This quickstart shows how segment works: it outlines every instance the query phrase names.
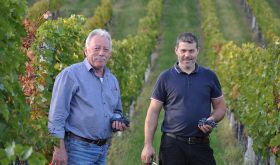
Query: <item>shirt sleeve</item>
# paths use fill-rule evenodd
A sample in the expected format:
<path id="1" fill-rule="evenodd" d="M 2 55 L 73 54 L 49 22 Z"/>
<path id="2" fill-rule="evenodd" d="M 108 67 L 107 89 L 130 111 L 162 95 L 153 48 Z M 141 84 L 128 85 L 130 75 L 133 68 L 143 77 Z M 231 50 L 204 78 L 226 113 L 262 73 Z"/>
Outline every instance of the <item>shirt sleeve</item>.
<path id="1" fill-rule="evenodd" d="M 211 73 L 213 73 L 212 75 L 213 83 L 211 91 L 211 98 L 217 98 L 221 96 L 222 96 L 222 91 L 220 83 L 217 76 L 214 72 Z"/>
<path id="2" fill-rule="evenodd" d="M 162 73 L 158 78 L 158 79 L 155 85 L 152 93 L 152 97 L 150 97 L 156 100 L 160 101 L 164 103 L 166 99 L 166 94 L 165 85 L 164 76 Z"/>
<path id="3" fill-rule="evenodd" d="M 118 102 L 116 107 L 114 111 L 114 113 L 118 113 L 118 114 L 122 115 L 122 109 L 121 94 L 119 84 L 117 79 L 114 77 L 115 84 L 118 90 Z"/>
<path id="4" fill-rule="evenodd" d="M 69 70 L 64 70 L 57 76 L 54 84 L 52 96 L 49 113 L 48 120 L 48 127 L 49 133 L 61 139 L 63 139 L 65 134 L 65 123 L 70 111 L 70 103 L 76 87 L 74 79 L 72 78 L 71 77 Z"/>

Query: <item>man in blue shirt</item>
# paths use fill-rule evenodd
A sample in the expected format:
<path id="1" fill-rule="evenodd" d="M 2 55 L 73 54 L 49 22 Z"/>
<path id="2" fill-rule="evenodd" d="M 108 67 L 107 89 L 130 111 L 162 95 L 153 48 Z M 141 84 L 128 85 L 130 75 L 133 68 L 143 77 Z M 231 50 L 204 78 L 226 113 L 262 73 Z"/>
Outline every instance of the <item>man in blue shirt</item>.
<path id="1" fill-rule="evenodd" d="M 50 134 L 60 139 L 60 145 L 54 149 L 52 164 L 59 164 L 82 165 L 87 164 L 106 165 L 106 155 L 108 148 L 108 143 L 112 136 L 112 129 L 116 129 L 122 131 L 126 129 L 126 124 L 115 120 L 111 125 L 110 119 L 113 117 L 122 117 L 122 108 L 119 85 L 116 78 L 105 65 L 111 56 L 112 50 L 112 43 L 110 34 L 106 31 L 101 29 L 95 29 L 87 37 L 84 50 L 86 57 L 83 62 L 71 65 L 58 74 L 54 84 L 52 97 L 49 114 L 48 126 Z"/>
<path id="2" fill-rule="evenodd" d="M 154 134 L 157 126 L 158 117 L 163 106 L 165 113 L 161 129 L 163 133 L 162 134 L 159 157 L 159 165 L 211 165 L 216 164 L 213 154 L 213 150 L 210 148 L 208 136 L 217 122 L 221 121 L 226 111 L 226 107 L 219 81 L 215 73 L 209 69 L 201 66 L 196 63 L 198 52 L 199 54 L 198 39 L 191 33 L 184 33 L 178 36 L 175 51 L 178 61 L 173 67 L 161 73 L 155 85 L 148 110 L 145 123 L 145 144 L 141 156 L 142 162 L 147 163 L 150 161 L 151 157 L 155 158 L 155 152 L 152 143 Z M 198 122 L 204 118 L 204 122 L 200 123 Z M 211 104 L 213 107 L 213 111 L 211 114 Z"/>

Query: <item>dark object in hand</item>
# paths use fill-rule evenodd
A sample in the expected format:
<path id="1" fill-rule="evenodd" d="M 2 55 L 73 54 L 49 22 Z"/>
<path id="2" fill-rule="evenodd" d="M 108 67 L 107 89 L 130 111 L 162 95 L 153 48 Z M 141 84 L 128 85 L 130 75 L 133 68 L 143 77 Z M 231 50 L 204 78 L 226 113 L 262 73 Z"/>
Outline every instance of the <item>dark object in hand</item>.
<path id="1" fill-rule="evenodd" d="M 206 124 L 212 127 L 213 128 L 217 127 L 217 123 L 213 120 L 207 120 L 207 118 L 202 118 L 200 121 L 199 119 L 198 126 L 202 126 Z"/>
<path id="2" fill-rule="evenodd" d="M 130 123 L 130 122 L 127 118 L 122 116 L 123 117 L 116 118 L 118 117 L 113 117 L 110 119 L 111 125 L 114 121 L 118 121 L 125 124 L 128 128 Z M 113 132 L 121 131 L 119 129 L 113 128 Z"/>
<path id="3" fill-rule="evenodd" d="M 153 156 L 151 156 L 149 160 L 149 163 L 145 163 L 145 165 L 157 165 L 154 160 Z"/>

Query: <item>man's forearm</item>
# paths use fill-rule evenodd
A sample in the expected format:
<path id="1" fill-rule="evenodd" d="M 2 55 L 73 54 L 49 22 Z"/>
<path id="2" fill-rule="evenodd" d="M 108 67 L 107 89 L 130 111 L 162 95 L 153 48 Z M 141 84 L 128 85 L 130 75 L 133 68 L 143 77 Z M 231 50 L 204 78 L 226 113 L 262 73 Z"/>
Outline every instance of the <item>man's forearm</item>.
<path id="1" fill-rule="evenodd" d="M 153 140 L 154 134 L 157 127 L 157 119 L 155 122 L 155 118 L 154 120 L 151 116 L 150 118 L 146 120 L 145 125 L 145 144 L 147 144 L 151 145 Z"/>
<path id="2" fill-rule="evenodd" d="M 160 112 L 160 111 L 162 107 L 162 103 L 156 100 L 151 99 L 151 102 L 147 112 L 147 114 L 145 122 L 145 131 L 144 129 L 145 135 L 145 145 L 152 145 L 153 138 L 157 127 L 158 119 Z"/>
<path id="3" fill-rule="evenodd" d="M 214 110 L 212 114 L 209 118 L 215 121 L 216 122 L 218 122 L 222 120 L 226 112 L 227 108 L 225 102 L 224 97 L 222 97 L 218 99 L 213 99 L 212 102 L 213 108 Z"/>
<path id="4" fill-rule="evenodd" d="M 147 144 L 151 145 L 153 140 L 153 139 L 157 126 L 159 113 L 158 110 L 150 109 L 149 108 L 145 123 L 145 144 Z"/>
<path id="5" fill-rule="evenodd" d="M 218 109 L 214 111 L 208 119 L 215 120 L 213 121 L 218 122 L 222 120 L 225 115 L 226 109 Z"/>

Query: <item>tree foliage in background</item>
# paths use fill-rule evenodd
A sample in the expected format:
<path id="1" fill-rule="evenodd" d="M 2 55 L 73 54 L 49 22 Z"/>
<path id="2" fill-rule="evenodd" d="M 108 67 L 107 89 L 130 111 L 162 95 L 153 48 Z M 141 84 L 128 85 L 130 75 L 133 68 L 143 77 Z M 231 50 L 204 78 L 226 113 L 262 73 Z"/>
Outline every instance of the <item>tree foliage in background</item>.
<path id="1" fill-rule="evenodd" d="M 74 15 L 69 18 L 59 18 L 56 20 L 49 20 L 42 24 L 37 30 L 36 36 L 36 40 L 32 44 L 31 49 L 35 56 L 35 57 L 32 63 L 35 69 L 34 72 L 35 76 L 34 85 L 36 90 L 29 98 L 32 111 L 31 116 L 34 123 L 33 127 L 36 129 L 36 136 L 30 138 L 35 138 L 38 140 L 34 140 L 36 148 L 47 156 L 51 156 L 52 148 L 53 147 L 52 143 L 54 139 L 48 135 L 47 125 L 47 121 L 48 113 L 51 97 L 52 90 L 54 82 L 56 76 L 61 70 L 70 65 L 74 63 L 80 62 L 84 59 L 83 51 L 85 35 L 84 31 L 82 30 L 82 26 L 85 20 L 82 16 L 76 16 Z"/>
<path id="2" fill-rule="evenodd" d="M 262 156 L 264 161 L 268 156 L 275 155 L 278 163 L 280 163 L 280 153 L 279 149 L 280 145 L 280 75 L 280 41 L 276 29 L 270 27 L 274 25 L 265 21 L 268 19 L 278 22 L 276 25 L 280 24 L 280 20 L 269 18 L 263 15 L 259 15 L 264 10 L 268 13 L 272 11 L 267 6 L 261 10 L 257 10 L 262 8 L 259 3 L 254 3 L 253 8 L 258 12 L 261 27 L 269 44 L 267 48 L 261 48 L 252 43 L 244 44 L 240 47 L 232 42 L 225 42 L 223 37 L 219 30 L 219 23 L 215 11 L 214 1 L 208 0 L 201 0 L 200 5 L 202 13 L 203 23 L 203 34 L 205 38 L 206 54 L 211 56 L 209 58 L 210 67 L 215 69 L 220 78 L 221 83 L 223 87 L 223 92 L 226 98 L 229 108 L 234 114 L 238 121 L 245 125 L 245 132 L 254 140 L 253 147 L 254 151 Z M 269 16 L 274 15 L 270 13 Z"/>
<path id="3" fill-rule="evenodd" d="M 27 18 L 32 22 L 36 23 L 37 26 L 39 26 L 45 21 L 42 17 L 42 15 L 48 11 L 52 12 L 53 15 L 51 16 L 55 17 L 55 16 L 57 17 L 59 10 L 60 7 L 65 3 L 64 0 L 40 0 L 36 2 L 29 8 L 28 9 L 27 14 Z"/>
<path id="4" fill-rule="evenodd" d="M 272 151 L 271 149 L 275 147 L 279 150 L 280 142 L 280 90 L 279 86 L 280 82 L 280 51 L 279 53 L 280 43 L 275 43 L 274 47 L 265 48 L 261 48 L 251 43 L 249 44 L 243 44 L 241 48 L 230 41 L 228 44 L 224 45 L 219 54 L 219 61 L 218 68 L 220 68 L 219 74 L 223 76 L 220 83 L 224 84 L 224 91 L 230 104 L 229 105 L 236 118 L 244 125 L 247 133 L 254 141 L 253 147 L 255 152 L 260 154 L 264 157 L 272 155 L 279 155 L 279 151 Z M 225 74 L 224 70 L 228 71 Z"/>
<path id="5" fill-rule="evenodd" d="M 0 27 L 0 68 L 0 113 L 0 164 L 4 165 L 9 164 L 17 159 L 23 160 L 30 159 L 30 164 L 36 164 L 45 163 L 44 157 L 40 154 L 34 152 L 29 139 L 29 132 L 34 129 L 30 126 L 30 110 L 25 101 L 25 98 L 18 80 L 18 76 L 24 69 L 24 63 L 26 59 L 22 52 L 20 51 L 21 45 L 20 40 L 25 34 L 25 32 L 21 22 L 26 10 L 26 1 L 22 0 L 8 0 L 6 1 L 1 1 L 0 4 L 1 17 L 0 22 L 1 26 Z"/>
<path id="6" fill-rule="evenodd" d="M 253 11 L 253 15 L 255 15 L 258 23 L 265 38 L 267 44 L 273 44 L 278 41 L 279 43 L 280 29 L 280 20 L 274 12 L 267 1 L 247 0 L 247 2 L 252 10 Z"/>

